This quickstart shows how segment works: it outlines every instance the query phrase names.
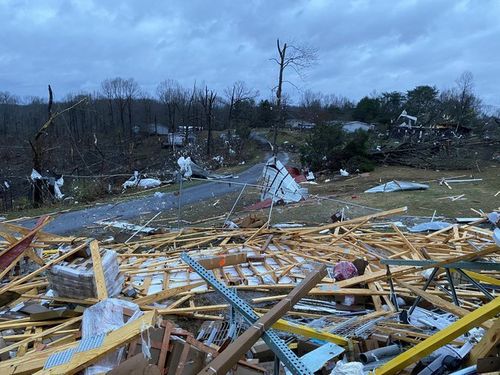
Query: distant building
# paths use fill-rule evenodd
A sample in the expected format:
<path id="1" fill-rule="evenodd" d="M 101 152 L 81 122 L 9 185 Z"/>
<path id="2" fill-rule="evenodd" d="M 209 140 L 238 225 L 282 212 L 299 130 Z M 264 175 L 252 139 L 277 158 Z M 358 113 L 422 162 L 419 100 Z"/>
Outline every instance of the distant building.
<path id="1" fill-rule="evenodd" d="M 359 121 L 343 121 L 334 120 L 326 122 L 327 125 L 332 126 L 336 126 L 341 127 L 344 132 L 348 133 L 352 133 L 358 130 L 368 131 L 374 128 L 374 125 L 372 124 L 367 123 Z"/>
<path id="2" fill-rule="evenodd" d="M 358 130 L 361 130 L 368 131 L 374 128 L 374 125 L 363 122 L 357 121 L 351 121 L 342 124 L 342 128 L 345 132 L 350 133 L 352 133 Z"/>
<path id="3" fill-rule="evenodd" d="M 289 119 L 285 121 L 285 126 L 289 128 L 289 129 L 298 130 L 310 130 L 312 129 L 317 125 L 314 123 L 298 119 Z"/>
<path id="4" fill-rule="evenodd" d="M 150 124 L 146 124 L 143 129 L 149 135 L 168 135 L 169 133 L 169 127 L 166 125 L 158 123 L 156 124 L 152 123 Z"/>
<path id="5" fill-rule="evenodd" d="M 177 133 L 170 133 L 166 134 L 164 138 L 163 145 L 164 147 L 175 146 L 179 146 L 179 147 L 183 146 L 187 143 L 192 143 L 195 141 L 196 137 L 192 134 L 188 134 L 187 141 L 186 143 L 186 137 L 185 133 L 175 132 Z"/>

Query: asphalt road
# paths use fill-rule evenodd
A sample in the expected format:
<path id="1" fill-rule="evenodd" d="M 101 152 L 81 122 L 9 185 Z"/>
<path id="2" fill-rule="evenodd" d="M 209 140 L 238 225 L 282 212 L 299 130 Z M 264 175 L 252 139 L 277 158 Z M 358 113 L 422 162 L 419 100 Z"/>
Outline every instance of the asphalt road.
<path id="1" fill-rule="evenodd" d="M 91 225 L 97 221 L 110 219 L 125 220 L 129 220 L 149 212 L 152 213 L 160 211 L 165 211 L 178 206 L 178 197 L 171 193 L 166 193 L 159 197 L 155 197 L 153 191 L 149 196 L 128 200 L 124 202 L 111 204 L 107 204 L 91 207 L 81 210 L 62 213 L 55 217 L 53 221 L 44 228 L 44 231 L 57 234 L 69 234 L 80 231 L 83 227 Z M 226 179 L 224 183 L 218 182 L 209 182 L 186 188 L 182 190 L 182 204 L 190 204 L 198 202 L 225 194 L 241 190 L 243 183 L 255 184 L 261 175 L 263 170 L 264 162 L 263 162 L 250 167 L 238 175 L 238 178 Z M 36 220 L 28 220 L 21 223 L 27 227 L 33 227 Z M 285 164 L 288 160 L 288 155 L 284 153 L 277 156 Z"/>

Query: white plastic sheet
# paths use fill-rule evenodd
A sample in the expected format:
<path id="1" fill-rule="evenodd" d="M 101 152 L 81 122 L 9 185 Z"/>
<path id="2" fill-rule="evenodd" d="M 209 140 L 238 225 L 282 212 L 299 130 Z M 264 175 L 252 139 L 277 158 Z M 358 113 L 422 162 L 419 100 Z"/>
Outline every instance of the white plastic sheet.
<path id="1" fill-rule="evenodd" d="M 331 373 L 331 375 L 364 375 L 364 370 L 363 372 L 364 365 L 360 362 L 347 362 L 339 361 L 333 369 Z"/>
<path id="2" fill-rule="evenodd" d="M 191 164 L 192 162 L 190 157 L 183 158 L 185 157 L 181 156 L 178 160 L 177 162 L 180 168 L 180 172 L 183 177 L 188 178 L 192 176 L 192 171 Z"/>
<path id="3" fill-rule="evenodd" d="M 82 338 L 85 338 L 107 333 L 120 328 L 126 324 L 135 320 L 144 314 L 137 305 L 128 301 L 112 298 L 108 298 L 86 309 L 83 314 L 82 325 Z M 124 349 L 122 348 L 106 356 L 96 364 L 87 368 L 84 373 L 87 375 L 92 375 L 106 372 L 116 367 L 121 361 Z M 124 321 L 124 308 L 134 312 L 127 321 Z"/>
<path id="4" fill-rule="evenodd" d="M 128 188 L 134 188 L 136 187 L 145 189 L 157 187 L 161 185 L 161 181 L 157 179 L 151 178 L 139 178 L 139 174 L 138 171 L 134 171 L 134 172 L 133 176 L 122 185 L 123 189 L 124 190 Z"/>
<path id="5" fill-rule="evenodd" d="M 54 187 L 54 191 L 56 199 L 61 200 L 64 196 L 60 189 L 64 184 L 64 180 L 62 175 L 59 179 L 55 180 Z"/>

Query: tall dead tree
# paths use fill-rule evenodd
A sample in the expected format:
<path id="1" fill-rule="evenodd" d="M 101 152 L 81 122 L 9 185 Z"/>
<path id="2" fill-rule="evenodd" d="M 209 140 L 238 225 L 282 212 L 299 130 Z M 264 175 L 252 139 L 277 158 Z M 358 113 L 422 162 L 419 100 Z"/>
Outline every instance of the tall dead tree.
<path id="1" fill-rule="evenodd" d="M 279 67 L 278 83 L 276 87 L 276 106 L 278 113 L 278 119 L 274 123 L 273 146 L 273 153 L 277 154 L 277 138 L 278 128 L 283 125 L 284 121 L 283 100 L 283 83 L 289 83 L 296 87 L 293 83 L 285 79 L 285 73 L 288 69 L 292 69 L 299 77 L 302 77 L 302 71 L 305 69 L 310 67 L 317 59 L 317 50 L 309 46 L 301 46 L 284 43 L 282 46 L 279 39 L 277 39 L 277 44 L 278 58 L 272 58 L 271 60 L 277 63 Z"/>
<path id="2" fill-rule="evenodd" d="M 199 101 L 203 109 L 203 110 L 207 132 L 207 155 L 211 155 L 211 142 L 212 134 L 213 116 L 213 112 L 214 106 L 217 96 L 216 92 L 212 90 L 209 90 L 207 86 L 206 86 L 204 91 L 199 92 Z"/>

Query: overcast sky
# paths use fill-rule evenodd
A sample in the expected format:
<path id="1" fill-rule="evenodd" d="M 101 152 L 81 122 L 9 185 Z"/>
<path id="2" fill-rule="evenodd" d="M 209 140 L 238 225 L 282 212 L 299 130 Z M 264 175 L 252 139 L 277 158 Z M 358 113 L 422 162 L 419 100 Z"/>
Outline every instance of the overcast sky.
<path id="1" fill-rule="evenodd" d="M 269 97 L 277 79 L 277 66 L 268 60 L 276 54 L 276 38 L 299 41 L 318 48 L 319 61 L 302 80 L 290 74 L 289 78 L 301 88 L 343 95 L 356 100 L 367 94 L 393 90 L 404 91 L 423 84 L 435 85 L 440 89 L 450 87 L 462 72 L 468 70 L 474 74 L 475 89 L 485 103 L 500 107 L 500 0 L 349 1 L 345 0 L 294 1 L 182 0 L 177 1 L 59 0 L 0 0 L 0 91 L 6 90 L 21 96 L 30 95 L 46 96 L 46 84 L 52 84 L 57 99 L 70 92 L 98 90 L 103 79 L 117 76 L 135 78 L 144 90 L 155 93 L 158 82 L 167 78 L 176 79 L 185 86 L 191 86 L 195 80 L 220 90 L 237 80 L 243 80 L 260 91 L 262 97 Z M 294 99 L 301 95 L 294 87 L 289 86 L 285 89 Z"/>

